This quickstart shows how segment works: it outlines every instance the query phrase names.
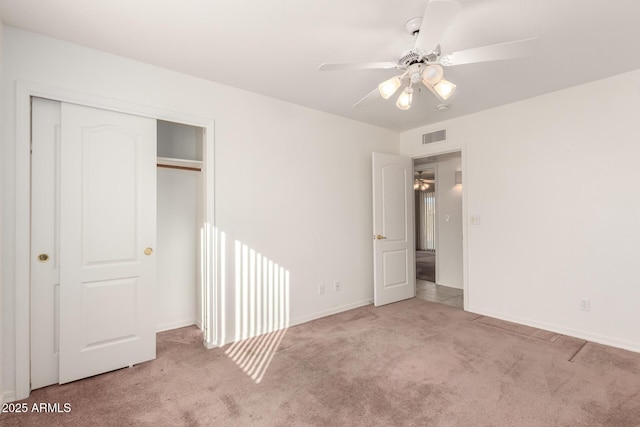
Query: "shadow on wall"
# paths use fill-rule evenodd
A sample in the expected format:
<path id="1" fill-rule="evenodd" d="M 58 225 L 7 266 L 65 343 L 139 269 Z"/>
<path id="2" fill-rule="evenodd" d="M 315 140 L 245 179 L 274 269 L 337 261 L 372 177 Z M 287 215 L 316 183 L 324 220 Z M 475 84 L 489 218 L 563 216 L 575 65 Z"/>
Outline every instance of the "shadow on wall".
<path id="1" fill-rule="evenodd" d="M 272 260 L 235 239 L 234 246 L 234 266 L 235 302 L 234 313 L 235 325 L 234 342 L 225 350 L 225 354 L 230 358 L 256 383 L 260 383 L 270 364 L 289 326 L 290 304 L 290 272 Z M 219 247 L 219 256 L 221 292 L 220 300 L 225 302 L 227 252 L 226 232 L 216 232 Z M 221 317 L 225 321 L 228 310 L 223 302 Z M 222 336 L 220 342 L 225 342 Z M 222 331 L 226 330 L 223 324 Z"/>

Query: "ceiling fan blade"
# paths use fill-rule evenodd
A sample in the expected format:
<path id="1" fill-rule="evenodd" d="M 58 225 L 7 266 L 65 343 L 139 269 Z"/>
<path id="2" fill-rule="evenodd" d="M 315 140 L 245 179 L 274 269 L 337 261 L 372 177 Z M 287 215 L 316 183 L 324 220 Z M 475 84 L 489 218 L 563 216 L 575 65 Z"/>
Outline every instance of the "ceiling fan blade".
<path id="1" fill-rule="evenodd" d="M 421 24 L 415 46 L 416 50 L 427 51 L 435 50 L 447 30 L 454 20 L 461 8 L 461 3 L 457 0 L 430 0 Z"/>
<path id="2" fill-rule="evenodd" d="M 379 93 L 379 92 L 378 88 L 375 88 L 375 89 L 361 99 L 352 106 L 352 108 L 355 108 L 361 105 L 365 105 L 371 103 L 381 97 Z"/>
<path id="3" fill-rule="evenodd" d="M 440 61 L 442 65 L 447 66 L 459 65 L 508 59 L 523 57 L 533 55 L 537 46 L 538 38 L 526 39 L 479 47 L 456 52 L 442 56 Z"/>
<path id="4" fill-rule="evenodd" d="M 393 69 L 397 67 L 397 64 L 394 62 L 369 62 L 365 63 L 324 63 L 319 66 L 319 71 L 328 71 L 351 70 L 357 70 L 380 69 Z"/>

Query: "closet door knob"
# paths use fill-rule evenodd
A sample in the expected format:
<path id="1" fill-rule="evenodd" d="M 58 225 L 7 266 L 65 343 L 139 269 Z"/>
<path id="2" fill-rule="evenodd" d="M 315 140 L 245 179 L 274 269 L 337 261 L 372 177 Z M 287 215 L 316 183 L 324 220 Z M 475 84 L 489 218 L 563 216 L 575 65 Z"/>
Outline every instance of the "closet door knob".
<path id="1" fill-rule="evenodd" d="M 49 255 L 47 254 L 39 254 L 37 258 L 39 259 L 37 260 L 43 263 L 47 262 L 49 259 Z"/>
<path id="2" fill-rule="evenodd" d="M 151 255 L 153 253 L 153 249 L 149 247 L 148 247 L 144 250 L 144 254 L 147 255 Z"/>

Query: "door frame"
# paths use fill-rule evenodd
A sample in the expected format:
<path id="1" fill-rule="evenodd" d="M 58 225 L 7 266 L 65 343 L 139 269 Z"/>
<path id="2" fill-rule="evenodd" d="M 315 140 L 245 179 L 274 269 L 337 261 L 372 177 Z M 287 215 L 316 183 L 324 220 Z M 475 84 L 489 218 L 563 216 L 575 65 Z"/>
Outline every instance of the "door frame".
<path id="1" fill-rule="evenodd" d="M 424 158 L 433 157 L 440 155 L 455 153 L 460 153 L 461 159 L 462 183 L 462 234 L 463 238 L 462 247 L 463 290 L 463 309 L 468 312 L 470 305 L 470 297 L 468 277 L 468 238 L 467 187 L 468 179 L 466 157 L 466 147 L 463 145 L 450 145 L 447 147 L 437 147 L 424 153 L 413 153 L 410 156 L 414 165 L 414 174 L 415 172 L 415 160 Z M 438 205 L 436 200 L 436 216 L 438 212 Z M 436 281 L 437 281 L 438 270 L 436 266 Z M 414 251 L 417 247 L 417 241 L 414 244 Z M 436 242 L 436 249 L 440 243 Z"/>
<path id="2" fill-rule="evenodd" d="M 201 257 L 203 261 L 202 288 L 204 304 L 203 322 L 204 344 L 208 349 L 221 346 L 224 322 L 222 318 L 223 311 L 221 295 L 216 266 L 218 238 L 214 215 L 214 119 L 141 104 L 34 83 L 18 81 L 16 85 L 16 139 L 15 168 L 16 172 L 15 215 L 15 377 L 16 383 L 15 396 L 17 400 L 27 398 L 31 392 L 30 381 L 30 248 L 31 243 L 30 218 L 25 212 L 31 212 L 31 97 L 40 97 L 70 103 L 200 127 L 205 129 L 203 164 L 202 170 L 203 178 L 202 199 L 204 219 L 204 228 Z"/>

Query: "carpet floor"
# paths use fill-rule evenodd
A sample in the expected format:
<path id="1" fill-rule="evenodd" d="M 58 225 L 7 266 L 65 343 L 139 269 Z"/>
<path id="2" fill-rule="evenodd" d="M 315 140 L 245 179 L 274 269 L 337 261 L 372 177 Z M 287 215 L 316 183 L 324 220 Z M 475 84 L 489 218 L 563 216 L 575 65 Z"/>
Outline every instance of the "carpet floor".
<path id="1" fill-rule="evenodd" d="M 25 402 L 30 408 L 35 403 L 69 403 L 70 413 L 1 414 L 0 424 L 39 426 L 164 426 L 168 425 L 209 426 L 531 426 L 640 426 L 640 354 L 634 353 L 478 315 L 417 299 L 413 299 L 381 307 L 363 307 L 213 350 L 203 348 L 201 333 L 195 326 L 157 334 L 157 360 L 72 383 L 35 390 Z"/>

